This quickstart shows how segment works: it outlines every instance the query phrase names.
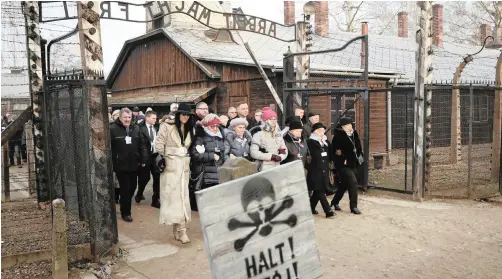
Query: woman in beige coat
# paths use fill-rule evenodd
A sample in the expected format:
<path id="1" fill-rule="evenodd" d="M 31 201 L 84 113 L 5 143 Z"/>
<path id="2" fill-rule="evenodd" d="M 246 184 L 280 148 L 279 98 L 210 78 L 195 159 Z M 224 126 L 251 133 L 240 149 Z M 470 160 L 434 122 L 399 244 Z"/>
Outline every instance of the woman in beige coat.
<path id="1" fill-rule="evenodd" d="M 181 241 L 183 244 L 191 242 L 186 233 L 186 225 L 191 219 L 191 213 L 188 187 L 190 158 L 188 152 L 190 146 L 193 138 L 193 115 L 189 106 L 185 104 L 180 104 L 173 120 L 168 118 L 160 124 L 160 128 L 156 139 L 155 148 L 165 159 L 165 168 L 160 177 L 160 199 L 161 205 L 159 219 L 159 224 L 173 225 L 173 232 L 175 239 Z"/>

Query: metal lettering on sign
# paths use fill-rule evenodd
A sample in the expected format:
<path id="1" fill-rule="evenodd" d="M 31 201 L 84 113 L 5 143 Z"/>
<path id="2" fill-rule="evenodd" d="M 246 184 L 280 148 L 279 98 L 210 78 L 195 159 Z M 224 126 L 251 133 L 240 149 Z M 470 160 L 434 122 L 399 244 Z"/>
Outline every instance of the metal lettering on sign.
<path id="1" fill-rule="evenodd" d="M 129 3 L 114 1 L 101 1 L 99 5 L 101 12 L 99 17 L 103 19 L 110 19 L 141 23 L 150 22 L 162 17 L 173 14 L 181 13 L 191 17 L 203 25 L 215 30 L 236 30 L 256 33 L 271 37 L 286 42 L 294 42 L 296 39 L 296 29 L 295 25 L 285 25 L 259 17 L 248 15 L 241 13 L 227 13 L 215 11 L 208 8 L 196 1 L 190 2 L 185 1 L 171 6 L 168 1 L 152 1 L 142 4 Z M 131 19 L 131 11 L 133 7 L 142 7 L 147 10 L 150 15 L 150 20 Z M 77 19 L 77 16 L 69 16 L 66 5 L 64 3 L 65 11 L 64 16 L 44 19 L 40 15 L 40 22 L 49 22 L 73 19 Z M 226 28 L 217 28 L 215 22 L 226 21 Z M 291 32 L 278 32 L 278 28 L 286 28 L 291 30 Z M 40 4 L 42 9 L 45 3 L 53 3 L 59 1 L 42 1 Z M 278 37 L 278 33 L 284 34 Z"/>

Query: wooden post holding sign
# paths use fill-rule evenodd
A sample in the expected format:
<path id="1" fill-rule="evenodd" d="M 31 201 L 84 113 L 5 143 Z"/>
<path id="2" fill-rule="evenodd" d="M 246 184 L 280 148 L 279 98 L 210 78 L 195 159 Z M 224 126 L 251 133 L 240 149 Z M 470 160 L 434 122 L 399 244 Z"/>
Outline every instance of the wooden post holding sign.
<path id="1" fill-rule="evenodd" d="M 277 278 L 288 279 L 299 278 L 306 279 L 321 277 L 321 265 L 316 240 L 314 222 L 311 211 L 303 167 L 300 160 L 265 171 L 236 179 L 196 193 L 198 207 L 213 279 L 224 279 Z"/>

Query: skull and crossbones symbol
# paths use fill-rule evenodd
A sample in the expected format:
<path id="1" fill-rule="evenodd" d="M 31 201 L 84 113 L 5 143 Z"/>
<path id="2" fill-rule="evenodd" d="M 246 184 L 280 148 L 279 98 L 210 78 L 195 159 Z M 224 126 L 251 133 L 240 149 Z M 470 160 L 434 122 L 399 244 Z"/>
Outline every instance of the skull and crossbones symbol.
<path id="1" fill-rule="evenodd" d="M 247 242 L 258 232 L 260 236 L 267 237 L 272 231 L 274 225 L 284 224 L 293 227 L 297 225 L 297 217 L 294 213 L 284 220 L 274 220 L 281 212 L 293 206 L 294 202 L 293 198 L 290 196 L 286 196 L 281 205 L 276 209 L 276 204 L 272 204 L 266 208 L 265 205 L 275 202 L 276 198 L 272 183 L 268 179 L 261 177 L 257 177 L 248 181 L 243 188 L 241 195 L 241 200 L 243 208 L 247 213 L 251 220 L 252 221 L 240 221 L 235 218 L 231 218 L 228 223 L 228 229 L 232 231 L 239 228 L 245 228 L 249 227 L 254 229 L 247 235 L 243 238 L 237 239 L 234 243 L 234 247 L 236 251 L 242 251 Z M 257 208 L 255 211 L 247 212 L 249 208 Z"/>

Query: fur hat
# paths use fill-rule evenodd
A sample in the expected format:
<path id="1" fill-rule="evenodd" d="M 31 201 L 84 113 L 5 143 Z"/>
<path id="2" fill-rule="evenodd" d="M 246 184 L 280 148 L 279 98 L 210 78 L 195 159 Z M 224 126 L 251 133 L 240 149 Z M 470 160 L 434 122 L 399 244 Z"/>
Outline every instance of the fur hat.
<path id="1" fill-rule="evenodd" d="M 140 111 L 139 107 L 135 106 L 132 111 L 135 112 L 139 112 Z"/>
<path id="2" fill-rule="evenodd" d="M 269 108 L 266 110 L 267 107 L 265 107 L 262 111 L 262 117 L 263 121 L 266 121 L 270 119 L 271 118 L 276 118 L 277 120 L 277 116 L 276 112 L 275 112 Z"/>
<path id="3" fill-rule="evenodd" d="M 289 124 L 289 128 L 290 132 L 292 130 L 299 129 L 303 129 L 303 126 L 300 120 L 294 119 L 296 120 L 291 121 Z"/>
<path id="4" fill-rule="evenodd" d="M 182 113 L 187 115 L 191 115 L 193 114 L 192 110 L 189 105 L 184 103 L 180 103 L 178 107 L 178 110 L 174 111 L 177 113 Z"/>
<path id="5" fill-rule="evenodd" d="M 352 118 L 348 117 L 342 117 L 340 120 L 340 125 L 343 126 L 348 124 L 352 124 L 353 122 Z"/>
<path id="6" fill-rule="evenodd" d="M 243 125 L 247 128 L 249 124 L 247 120 L 243 118 L 238 117 L 233 119 L 230 122 L 230 127 L 234 127 L 239 125 Z"/>
<path id="7" fill-rule="evenodd" d="M 322 123 L 318 122 L 319 123 L 314 124 L 312 127 L 311 131 L 312 133 L 316 130 L 320 128 L 322 128 L 326 129 L 326 128 Z"/>

